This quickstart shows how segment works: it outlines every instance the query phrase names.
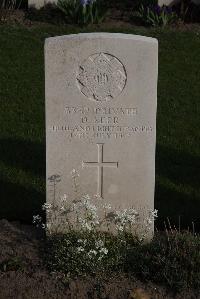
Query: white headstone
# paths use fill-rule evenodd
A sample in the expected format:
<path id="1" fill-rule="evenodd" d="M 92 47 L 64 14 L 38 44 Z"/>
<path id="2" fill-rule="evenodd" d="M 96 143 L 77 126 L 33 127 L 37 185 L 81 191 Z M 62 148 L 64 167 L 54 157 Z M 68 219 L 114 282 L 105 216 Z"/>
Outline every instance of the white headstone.
<path id="1" fill-rule="evenodd" d="M 156 39 L 134 35 L 103 33 L 88 33 L 50 38 L 46 39 L 45 48 L 46 102 L 47 191 L 47 203 L 59 202 L 61 195 L 68 193 L 70 200 L 73 192 L 71 176 L 70 172 L 74 169 L 80 173 L 79 181 L 82 191 L 91 195 L 98 194 L 105 202 L 109 203 L 116 209 L 124 209 L 133 207 L 146 217 L 148 211 L 153 210 L 154 206 L 155 156 L 157 88 L 158 56 L 158 44 Z"/>
<path id="2" fill-rule="evenodd" d="M 158 0 L 158 5 L 160 6 L 167 5 L 165 6 L 170 6 L 175 4 L 181 1 L 179 0 Z"/>
<path id="3" fill-rule="evenodd" d="M 31 8 L 39 9 L 46 6 L 47 5 L 52 4 L 50 5 L 55 5 L 57 4 L 57 0 L 28 0 L 28 7 Z"/>
<path id="4" fill-rule="evenodd" d="M 28 6 L 31 7 L 38 9 L 39 9 L 45 6 L 45 5 L 52 4 L 56 5 L 57 4 L 57 0 L 28 0 Z M 158 0 L 158 5 L 161 6 L 165 5 L 170 6 L 176 5 L 178 3 L 182 1 L 180 0 Z M 191 2 L 197 5 L 200 5 L 200 0 L 192 0 Z"/>
<path id="5" fill-rule="evenodd" d="M 181 0 L 158 0 L 158 5 L 161 6 L 165 5 L 168 6 L 172 6 L 177 4 L 181 2 Z M 191 0 L 191 2 L 197 5 L 200 5 L 200 0 Z"/>

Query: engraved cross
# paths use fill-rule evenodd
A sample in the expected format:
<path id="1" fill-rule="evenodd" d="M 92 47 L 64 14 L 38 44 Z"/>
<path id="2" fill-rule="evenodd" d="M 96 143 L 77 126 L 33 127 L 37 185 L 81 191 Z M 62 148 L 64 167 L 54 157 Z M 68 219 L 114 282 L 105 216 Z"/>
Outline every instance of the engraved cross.
<path id="1" fill-rule="evenodd" d="M 98 178 L 97 193 L 102 199 L 103 197 L 103 168 L 105 167 L 109 167 L 118 168 L 118 162 L 104 162 L 103 152 L 103 148 L 104 144 L 100 143 L 97 144 L 98 148 L 98 161 L 96 162 L 82 162 L 82 166 L 85 167 L 97 167 L 98 169 Z"/>

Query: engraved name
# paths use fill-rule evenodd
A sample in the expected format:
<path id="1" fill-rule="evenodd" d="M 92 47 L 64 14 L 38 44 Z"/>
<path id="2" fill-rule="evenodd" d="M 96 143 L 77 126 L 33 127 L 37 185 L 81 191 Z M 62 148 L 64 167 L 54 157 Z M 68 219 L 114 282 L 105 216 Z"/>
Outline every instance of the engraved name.
<path id="1" fill-rule="evenodd" d="M 70 115 L 75 114 L 86 114 L 91 113 L 103 115 L 119 115 L 134 116 L 138 114 L 137 108 L 133 107 L 129 108 L 119 107 L 89 107 L 85 106 L 87 107 L 65 107 L 65 113 Z"/>
<path id="2" fill-rule="evenodd" d="M 65 133 L 67 138 L 93 139 L 95 138 L 100 139 L 104 139 L 112 138 L 116 139 L 129 138 L 137 134 L 147 134 L 152 132 L 153 130 L 152 126 L 148 124 L 141 124 L 135 123 L 137 119 L 138 111 L 136 107 L 102 107 L 80 106 L 68 106 L 64 108 L 64 113 L 67 119 L 64 119 L 64 123 L 58 124 L 53 124 L 49 127 L 51 132 L 58 133 Z M 104 79 L 99 77 L 99 81 Z"/>

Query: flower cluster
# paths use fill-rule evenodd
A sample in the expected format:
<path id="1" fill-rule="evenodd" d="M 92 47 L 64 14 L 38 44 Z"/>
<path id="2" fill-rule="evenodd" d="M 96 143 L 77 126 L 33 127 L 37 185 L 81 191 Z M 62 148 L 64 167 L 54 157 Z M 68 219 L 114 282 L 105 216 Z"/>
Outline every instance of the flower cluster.
<path id="1" fill-rule="evenodd" d="M 155 210 L 149 212 L 149 217 L 147 217 L 146 222 L 146 226 L 150 228 L 154 222 L 155 220 L 158 216 L 158 210 L 155 209 Z"/>
<path id="2" fill-rule="evenodd" d="M 42 217 L 39 215 L 34 215 L 33 218 L 33 224 L 36 224 L 34 225 L 39 226 L 42 222 Z"/>
<path id="3" fill-rule="evenodd" d="M 97 206 L 92 203 L 91 202 L 89 195 L 83 195 L 82 199 L 81 200 L 78 204 L 74 204 L 73 206 L 75 210 L 77 215 L 78 215 L 77 219 L 79 224 L 80 224 L 82 230 L 86 230 L 91 231 L 95 229 L 95 227 L 99 225 L 99 217 L 97 211 L 98 210 Z"/>
<path id="4" fill-rule="evenodd" d="M 122 232 L 123 231 L 127 228 L 127 226 L 131 227 L 133 225 L 137 222 L 139 215 L 137 211 L 131 208 L 129 209 L 125 209 L 122 211 L 116 211 L 115 214 L 116 214 L 114 219 L 116 224 L 117 230 Z"/>
<path id="5" fill-rule="evenodd" d="M 160 26 L 164 27 L 165 26 L 173 23 L 177 21 L 178 17 L 176 13 L 171 7 L 165 6 L 165 5 L 161 7 L 158 5 L 153 5 L 145 6 L 145 7 L 141 4 L 140 8 L 138 12 L 138 16 L 141 20 L 141 21 L 147 25 L 154 26 Z"/>
<path id="6" fill-rule="evenodd" d="M 142 216 L 137 210 L 132 207 L 124 209 L 116 208 L 98 194 L 92 195 L 82 193 L 78 180 L 79 174 L 74 168 L 71 172 L 71 177 L 73 185 L 73 196 L 66 194 L 61 195 L 56 191 L 50 202 L 43 204 L 42 210 L 46 212 L 47 223 L 44 224 L 40 215 L 33 216 L 33 223 L 38 227 L 45 229 L 48 234 L 49 253 L 52 258 L 51 265 L 53 271 L 60 271 L 60 269 L 69 277 L 87 273 L 93 274 L 100 273 L 110 273 L 109 271 L 113 269 L 119 269 L 124 265 L 127 260 L 127 254 L 129 254 L 132 245 L 139 244 L 151 236 L 152 227 L 154 222 L 157 217 L 157 210 L 149 211 L 142 211 Z M 61 176 L 50 176 L 52 182 L 58 181 Z"/>
<path id="7" fill-rule="evenodd" d="M 107 202 L 97 194 L 92 196 L 87 194 L 81 195 L 77 188 L 79 185 L 77 179 L 80 175 L 74 168 L 71 173 L 72 181 L 74 185 L 74 194 L 73 198 L 66 194 L 56 198 L 57 200 L 52 199 L 52 203 L 45 203 L 41 208 L 46 212 L 47 218 L 47 224 L 42 223 L 42 217 L 38 215 L 33 216 L 33 223 L 38 227 L 45 229 L 48 233 L 48 238 L 52 240 L 54 251 L 54 257 L 59 267 L 63 268 L 67 275 L 83 273 L 95 273 L 109 270 L 114 265 L 115 268 L 121 265 L 126 259 L 126 250 L 130 248 L 132 240 L 142 242 L 148 236 L 154 221 L 157 217 L 157 210 L 146 212 L 146 218 L 142 216 L 133 208 L 120 209 L 116 210 L 109 202 Z M 55 244 L 61 237 L 61 243 L 59 240 L 59 247 Z M 137 228 L 142 228 L 142 231 Z"/>
<path id="8" fill-rule="evenodd" d="M 84 6 L 92 4 L 97 0 L 80 0 L 81 5 Z"/>
<path id="9" fill-rule="evenodd" d="M 90 197 L 87 193 L 79 197 L 77 192 L 74 200 L 70 199 L 69 195 L 65 194 L 61 196 L 59 202 L 45 203 L 41 208 L 46 211 L 47 216 L 47 225 L 43 224 L 41 216 L 37 215 L 33 217 L 33 222 L 36 226 L 40 226 L 48 230 L 49 234 L 60 232 L 79 231 L 89 233 L 103 231 L 111 231 L 114 233 L 130 233 L 137 236 L 139 226 L 140 227 L 145 227 L 145 233 L 148 234 L 157 216 L 157 210 L 149 211 L 145 219 L 141 218 L 138 212 L 133 208 L 122 209 L 115 211 L 115 209 L 110 203 L 106 202 L 97 194 Z M 71 172 L 73 182 L 77 187 L 78 182 L 76 180 L 79 176 L 79 174 L 74 168 Z M 101 248 L 102 252 L 106 252 L 103 246 Z M 82 248 L 77 249 L 81 252 Z M 93 251 L 89 254 L 95 254 Z"/>
<path id="10" fill-rule="evenodd" d="M 50 212 L 51 208 L 52 208 L 52 204 L 46 203 L 44 205 L 43 203 L 42 210 L 45 210 L 47 213 Z"/>
<path id="11" fill-rule="evenodd" d="M 162 7 L 158 5 L 150 5 L 149 8 L 154 12 L 159 15 L 163 14 L 161 13 L 168 14 L 172 14 L 173 12 L 173 11 L 172 7 L 171 7 L 164 5 Z"/>
<path id="12" fill-rule="evenodd" d="M 108 254 L 108 250 L 105 246 L 105 245 L 104 241 L 100 239 L 96 240 L 94 245 L 95 247 L 91 249 L 91 247 L 88 251 L 88 247 L 87 240 L 85 239 L 79 239 L 78 242 L 77 252 L 81 254 L 82 253 L 84 252 L 88 257 L 90 259 L 94 259 L 94 258 L 100 261 Z"/>
<path id="13" fill-rule="evenodd" d="M 97 23 L 95 24 L 102 22 L 105 16 L 107 8 L 102 0 L 58 0 L 57 5 L 57 6 L 64 14 L 66 18 L 67 22 L 73 23 L 76 24 L 84 24 Z"/>
<path id="14" fill-rule="evenodd" d="M 101 203 L 101 200 L 99 200 L 99 204 L 94 204 L 91 199 L 89 195 L 83 195 L 81 199 L 71 203 L 68 197 L 65 193 L 64 195 L 60 197 L 60 202 L 58 205 L 54 205 L 46 203 L 41 208 L 46 211 L 47 214 L 51 213 L 51 216 L 46 225 L 42 224 L 42 217 L 38 215 L 33 216 L 33 222 L 37 227 L 40 226 L 47 229 L 50 233 L 54 232 L 50 229 L 56 226 L 53 221 L 59 221 L 60 218 L 60 223 L 61 231 L 66 232 L 72 230 L 79 230 L 83 232 L 91 232 L 105 230 L 121 233 L 129 232 L 127 233 L 137 234 L 137 229 L 140 225 L 142 226 L 141 218 L 139 214 L 135 209 L 131 208 L 114 211 L 114 208 L 110 204 L 106 203 Z M 148 216 L 143 220 L 145 225 L 146 233 L 151 229 L 153 224 L 157 217 L 157 210 L 152 210 L 154 211 L 149 211 Z M 50 222 L 52 217 L 53 220 L 52 223 Z M 143 237 L 145 238 L 145 234 Z"/>
<path id="15" fill-rule="evenodd" d="M 72 178 L 76 178 L 79 177 L 79 174 L 77 170 L 75 169 L 74 168 L 71 172 L 71 174 Z"/>

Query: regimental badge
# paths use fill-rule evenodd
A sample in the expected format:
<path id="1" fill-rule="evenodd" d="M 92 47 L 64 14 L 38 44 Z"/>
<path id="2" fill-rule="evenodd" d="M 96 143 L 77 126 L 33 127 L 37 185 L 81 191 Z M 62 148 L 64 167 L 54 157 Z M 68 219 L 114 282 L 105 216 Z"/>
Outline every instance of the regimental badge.
<path id="1" fill-rule="evenodd" d="M 127 79 L 125 68 L 121 62 L 117 58 L 112 55 L 103 53 L 91 55 L 87 60 L 85 60 L 79 68 L 77 79 L 78 86 L 81 92 L 88 98 L 92 100 L 99 101 L 101 102 L 113 99 L 121 93 L 125 87 Z"/>

